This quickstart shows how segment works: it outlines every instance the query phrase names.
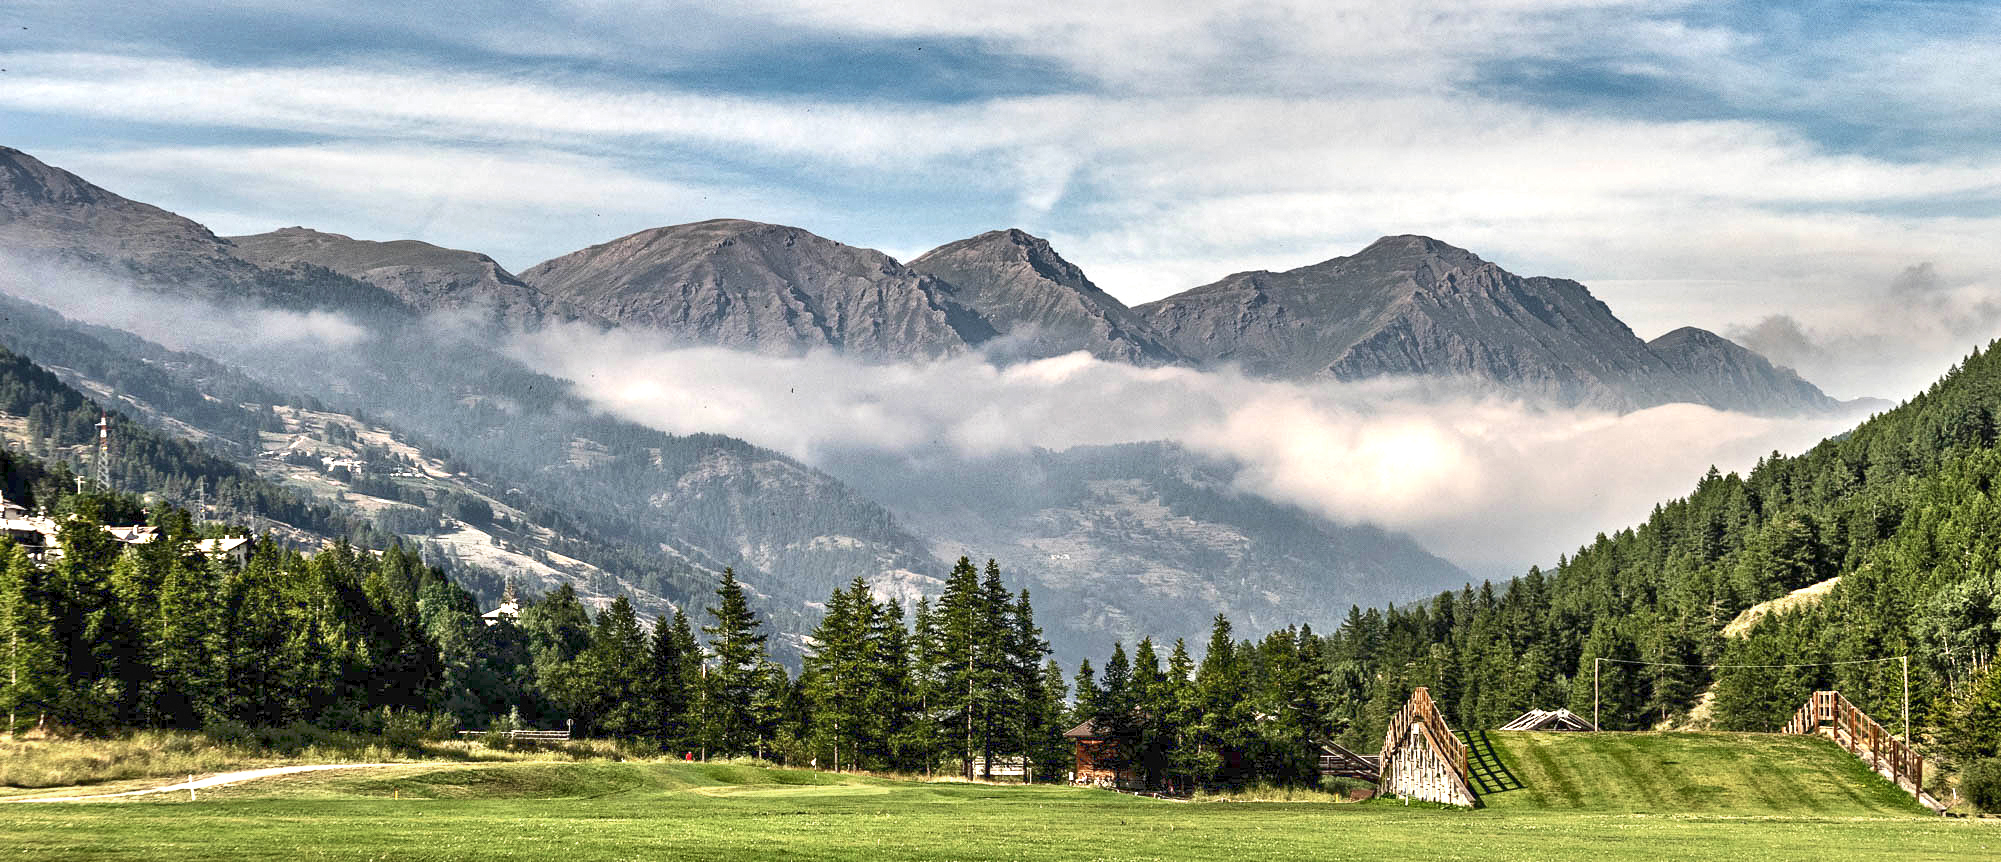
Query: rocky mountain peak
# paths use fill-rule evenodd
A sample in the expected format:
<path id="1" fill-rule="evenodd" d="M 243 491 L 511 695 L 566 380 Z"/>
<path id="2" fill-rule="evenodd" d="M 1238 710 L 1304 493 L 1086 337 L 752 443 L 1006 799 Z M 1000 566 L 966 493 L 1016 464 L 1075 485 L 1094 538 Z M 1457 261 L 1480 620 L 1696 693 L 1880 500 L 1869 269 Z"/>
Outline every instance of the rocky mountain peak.
<path id="1" fill-rule="evenodd" d="M 55 168 L 20 150 L 0 146 L 0 213 L 18 213 L 30 206 L 62 205 L 67 206 L 97 204 L 116 196 L 83 180 L 72 173 Z"/>
<path id="2" fill-rule="evenodd" d="M 1427 236 L 1406 234 L 1383 236 L 1353 255 L 1351 259 L 1365 259 L 1420 256 L 1435 256 L 1460 262 L 1485 263 L 1481 258 L 1469 251 Z"/>
<path id="3" fill-rule="evenodd" d="M 932 275 L 950 286 L 952 298 L 1006 336 L 998 347 L 1025 359 L 1083 350 L 1103 358 L 1149 365 L 1175 362 L 1180 358 L 1132 311 L 1091 282 L 1082 269 L 1062 257 L 1048 241 L 1016 228 L 988 232 L 941 246 L 910 262 L 910 269 Z"/>
<path id="4" fill-rule="evenodd" d="M 526 283 L 615 323 L 652 327 L 679 340 L 782 353 L 832 347 L 870 358 L 929 358 L 961 352 L 993 336 L 993 328 L 955 303 L 947 287 L 876 250 L 852 247 L 794 227 L 736 219 L 717 219 L 641 231 L 539 264 L 521 274 Z"/>
<path id="5" fill-rule="evenodd" d="M 1839 408 L 1841 404 L 1790 369 L 1775 365 L 1764 357 L 1712 332 L 1694 327 L 1680 327 L 1649 342 L 1647 347 L 1699 390 L 1701 402 L 1720 409 L 1775 414 L 1795 414 L 1825 412 Z"/>

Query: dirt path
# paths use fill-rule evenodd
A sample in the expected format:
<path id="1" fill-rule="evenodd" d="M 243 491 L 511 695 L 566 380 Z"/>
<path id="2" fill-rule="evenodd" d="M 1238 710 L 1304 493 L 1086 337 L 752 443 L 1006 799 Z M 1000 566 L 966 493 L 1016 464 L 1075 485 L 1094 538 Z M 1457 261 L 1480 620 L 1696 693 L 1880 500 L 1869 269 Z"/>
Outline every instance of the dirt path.
<path id="1" fill-rule="evenodd" d="M 300 773 L 344 769 L 375 768 L 410 764 L 386 763 L 368 763 L 364 764 L 336 764 L 274 767 L 221 773 L 203 778 L 152 788 L 116 793 L 73 796 L 41 796 L 0 799 L 0 803 L 41 802 L 71 802 L 110 799 L 173 792 L 186 792 L 241 783 L 264 778 Z"/>

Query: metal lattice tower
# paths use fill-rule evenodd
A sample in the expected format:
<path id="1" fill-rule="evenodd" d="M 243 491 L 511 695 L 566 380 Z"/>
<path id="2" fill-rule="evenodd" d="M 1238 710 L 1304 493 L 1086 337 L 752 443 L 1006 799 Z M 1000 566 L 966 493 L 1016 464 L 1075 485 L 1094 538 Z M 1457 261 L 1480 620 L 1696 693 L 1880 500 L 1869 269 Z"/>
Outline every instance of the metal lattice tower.
<path id="1" fill-rule="evenodd" d="M 110 446 L 108 414 L 103 414 L 97 426 L 99 431 L 98 448 L 96 459 L 96 479 L 100 492 L 110 492 L 111 486 L 110 459 L 109 461 Z"/>

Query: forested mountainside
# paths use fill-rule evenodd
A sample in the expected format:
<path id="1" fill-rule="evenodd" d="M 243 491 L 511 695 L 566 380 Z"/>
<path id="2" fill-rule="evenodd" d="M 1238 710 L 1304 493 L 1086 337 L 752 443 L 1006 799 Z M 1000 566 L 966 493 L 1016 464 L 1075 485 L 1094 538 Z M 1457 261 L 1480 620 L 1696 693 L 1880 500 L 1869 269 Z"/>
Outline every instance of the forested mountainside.
<path id="1" fill-rule="evenodd" d="M 1338 622 L 1349 606 L 1391 603 L 1467 583 L 1467 574 L 1404 536 L 1367 526 L 1344 525 L 1234 489 L 1239 469 L 1234 463 L 1198 455 L 1172 443 L 1143 443 L 963 460 L 942 452 L 916 462 L 851 453 L 826 465 L 873 498 L 892 501 L 901 520 L 932 540 L 941 557 L 975 549 L 1010 561 L 1010 571 L 1034 588 L 1050 640 L 1062 656 L 1100 655 L 1113 641 L 1202 639 L 1215 613 L 1225 614 L 1245 632 L 1266 632 L 1304 621 Z"/>
<path id="2" fill-rule="evenodd" d="M 627 593 L 645 616 L 665 615 L 705 589 L 714 572 L 734 563 L 758 573 L 757 588 L 776 600 L 770 612 L 786 634 L 809 626 L 811 591 L 856 576 L 843 565 L 869 572 L 927 570 L 930 560 L 913 554 L 886 558 L 865 540 L 870 535 L 900 536 L 888 513 L 844 491 L 832 480 L 741 441 L 710 435 L 678 437 L 583 413 L 565 417 L 564 436 L 539 453 L 525 440 L 499 441 L 563 468 L 488 471 L 460 452 L 398 430 L 363 412 L 331 408 L 308 396 L 285 396 L 209 359 L 172 351 L 112 330 L 78 325 L 32 304 L 0 296 L 0 309 L 8 323 L 0 344 L 16 343 L 73 362 L 60 373 L 172 435 L 200 442 L 207 448 L 151 433 L 239 474 L 287 485 L 286 500 L 316 500 L 351 526 L 324 530 L 317 522 L 297 525 L 323 539 L 346 535 L 376 547 L 399 535 L 493 603 L 509 576 L 538 591 L 566 581 L 595 605 Z M 271 506 L 239 501 L 237 485 L 213 478 L 206 486 L 218 513 L 298 519 Z M 118 487 L 158 494 L 184 506 L 195 498 L 194 480 L 134 478 Z M 796 662 L 798 642 L 795 633 L 776 646 L 780 657 Z M 94 435 L 95 407 L 82 407 L 74 424 Z M 45 373 L 69 403 L 87 404 L 84 396 Z M 629 535 L 663 535 L 659 545 L 634 544 Z M 611 505 L 632 498 L 658 515 Z M 794 535 L 811 530 L 808 541 L 774 541 L 765 537 Z M 563 499 L 595 499 L 596 506 L 565 507 Z M 49 409 L 24 401 L 20 418 Z M 379 529 L 378 539 L 362 540 L 354 531 Z M 209 395 L 210 390 L 246 400 L 232 403 Z M 809 541 L 830 534 L 863 539 Z M 699 540 L 713 541 L 721 554 L 706 551 Z M 490 421 L 503 422 L 507 414 L 490 410 Z M 510 452 L 497 444 L 479 453 Z"/>
<path id="3" fill-rule="evenodd" d="M 102 294 L 105 302 L 124 303 L 123 287 L 203 303 L 186 309 L 189 328 L 228 326 L 203 314 L 210 308 L 242 307 L 286 289 L 294 292 L 268 301 L 277 308 L 338 310 L 352 343 L 301 343 L 299 333 L 208 333 L 200 347 L 208 357 L 271 389 L 348 417 L 367 416 L 408 438 L 425 439 L 450 452 L 459 471 L 478 476 L 498 495 L 515 491 L 551 531 L 582 542 L 558 545 L 562 554 L 602 549 L 588 561 L 629 585 L 646 582 L 677 603 L 722 566 L 735 566 L 751 589 L 778 601 L 772 612 L 791 652 L 825 589 L 856 576 L 900 578 L 943 571 L 915 538 L 897 528 L 884 511 L 828 477 L 777 453 L 718 435 L 675 436 L 598 415 L 560 380 L 541 375 L 497 351 L 491 331 L 417 313 L 388 292 L 311 263 L 291 263 L 280 273 L 231 256 L 231 244 L 181 217 L 118 196 L 11 149 L 0 155 L 14 169 L 0 180 L 19 180 L 0 211 L 0 248 L 13 256 L 11 278 L 36 297 L 59 285 L 58 298 Z M 148 268 L 187 256 L 186 280 L 129 277 L 137 263 L 119 255 L 142 254 Z M 284 272 L 311 272 L 311 282 L 287 281 Z M 244 287 L 230 272 L 255 280 L 257 291 Z"/>
<path id="4" fill-rule="evenodd" d="M 75 491 L 73 476 L 94 476 L 99 419 L 109 419 L 116 444 L 108 465 L 114 486 L 141 491 L 173 504 L 195 500 L 199 483 L 217 508 L 234 514 L 256 529 L 278 529 L 286 539 L 347 537 L 366 545 L 377 545 L 386 540 L 367 520 L 259 478 L 255 473 L 192 442 L 159 433 L 89 399 L 50 373 L 0 343 L 0 437 L 19 451 L 57 463 L 54 473 L 37 468 L 36 477 L 48 479 L 29 488 L 8 488 L 8 500 L 25 506 L 50 505 Z"/>
<path id="5" fill-rule="evenodd" d="M 1901 714 L 1900 663 L 1875 660 L 1910 655 L 1912 717 L 1920 735 L 1946 741 L 1956 736 L 1937 732 L 1977 696 L 1976 672 L 2001 646 L 2000 520 L 1994 496 L 2001 488 L 1996 418 L 2001 412 L 2001 351 L 1992 345 L 1973 354 L 1922 395 L 1798 456 L 1772 455 L 1743 476 L 1710 471 L 1688 497 L 1662 504 L 1645 523 L 1595 540 L 1547 572 L 1534 570 L 1509 584 L 1442 593 L 1429 603 L 1352 613 L 1329 643 L 1339 708 L 1359 744 L 1416 685 L 1427 685 L 1463 727 L 1492 727 L 1531 707 L 1563 706 L 1590 715 L 1594 660 L 1661 664 L 1604 664 L 1600 675 L 1606 728 L 1645 728 L 1682 719 L 1713 684 L 1715 726 L 1764 731 L 1778 727 L 1816 689 L 1837 688 L 1864 709 L 1886 720 Z M 1725 639 L 1721 630 L 1749 606 L 1834 577 L 1840 578 L 1823 600 L 1763 616 L 1743 638 Z M 1702 669 L 1712 664 L 1807 664 L 1800 668 Z M 1986 698 L 2001 694 L 2001 675 L 1989 674 Z"/>

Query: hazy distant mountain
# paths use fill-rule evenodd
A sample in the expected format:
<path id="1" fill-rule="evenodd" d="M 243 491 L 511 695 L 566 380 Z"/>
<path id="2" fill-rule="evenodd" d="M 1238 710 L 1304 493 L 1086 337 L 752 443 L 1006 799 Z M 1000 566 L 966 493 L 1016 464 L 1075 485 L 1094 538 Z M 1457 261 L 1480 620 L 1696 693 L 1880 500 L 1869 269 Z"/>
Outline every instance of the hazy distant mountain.
<path id="1" fill-rule="evenodd" d="M 1012 344 L 1004 345 L 1010 354 L 1039 358 L 1083 349 L 1101 358 L 1149 365 L 1175 362 L 1179 357 L 1158 338 L 1147 323 L 1090 281 L 1083 271 L 1057 254 L 1047 241 L 1015 229 L 988 232 L 939 247 L 910 262 L 911 270 L 935 276 L 953 286 L 952 298 L 981 317 Z"/>
<path id="2" fill-rule="evenodd" d="M 128 286 L 219 302 L 261 302 L 289 308 L 335 308 L 371 314 L 403 310 L 402 303 L 382 290 L 315 267 L 261 268 L 237 256 L 235 248 L 200 224 L 157 207 L 124 198 L 15 149 L 0 147 L 0 250 L 22 263 L 81 264 Z"/>
<path id="3" fill-rule="evenodd" d="M 1762 413 L 1810 413 L 1836 410 L 1842 405 L 1790 369 L 1777 366 L 1759 354 L 1711 332 L 1693 327 L 1682 327 L 1648 342 L 1649 347 L 1702 393 L 1702 402 L 1720 409 Z"/>
<path id="4" fill-rule="evenodd" d="M 909 269 L 881 252 L 844 245 L 796 228 L 737 220 L 715 220 L 643 231 L 542 263 L 520 274 L 528 284 L 618 324 L 654 328 L 686 341 L 759 351 L 792 353 L 818 348 L 834 348 L 868 358 L 936 357 L 958 353 L 994 336 L 993 328 L 954 302 L 943 282 Z"/>
<path id="5" fill-rule="evenodd" d="M 1396 375 L 1468 378 L 1492 383 L 1535 400 L 1624 410 L 1683 401 L 1762 412 L 1794 412 L 1819 392 L 1780 392 L 1772 381 L 1741 374 L 1745 356 L 1716 350 L 1675 352 L 1673 362 L 1649 347 L 1580 283 L 1563 279 L 1517 276 L 1462 249 L 1420 235 L 1382 238 L 1356 254 L 1285 272 L 1248 272 L 1135 308 L 1180 353 L 1204 364 L 1235 363 L 1254 374 L 1300 379 L 1319 377 L 1353 380 Z"/>
<path id="6" fill-rule="evenodd" d="M 267 268 L 306 262 L 382 288 L 418 311 L 482 311 L 498 322 L 517 327 L 534 327 L 546 319 L 579 320 L 590 316 L 527 285 L 485 254 L 445 248 L 415 240 L 367 241 L 295 226 L 261 234 L 227 238 L 237 255 Z"/>
<path id="7" fill-rule="evenodd" d="M 1337 624 L 1351 606 L 1403 602 L 1467 583 L 1466 573 L 1421 548 L 1407 536 L 1371 527 L 1344 525 L 1234 489 L 1239 468 L 1225 461 L 1199 456 L 1171 443 L 1144 443 L 964 460 L 940 452 L 908 462 L 893 456 L 843 455 L 826 466 L 870 496 L 890 502 L 901 521 L 932 540 L 941 559 L 964 553 L 997 557 L 1009 572 L 1032 586 L 1039 618 L 1053 643 L 1067 654 L 1103 655 L 1113 641 L 1151 636 L 1164 645 L 1180 636 L 1199 643 L 1214 612 L 1224 613 L 1246 634 L 1304 621 L 1322 627 Z"/>

